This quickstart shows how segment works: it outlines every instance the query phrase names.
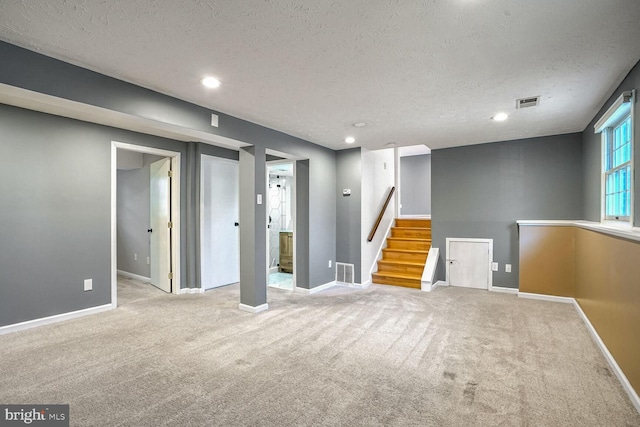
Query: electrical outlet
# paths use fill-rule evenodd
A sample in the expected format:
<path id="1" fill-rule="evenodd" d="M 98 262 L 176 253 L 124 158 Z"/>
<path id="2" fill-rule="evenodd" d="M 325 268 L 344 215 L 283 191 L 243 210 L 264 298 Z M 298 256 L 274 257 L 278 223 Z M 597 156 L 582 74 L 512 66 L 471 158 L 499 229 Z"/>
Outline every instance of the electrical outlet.
<path id="1" fill-rule="evenodd" d="M 328 262 L 328 268 L 331 268 L 332 266 L 332 262 L 330 259 Z"/>
<path id="2" fill-rule="evenodd" d="M 137 258 L 137 253 L 134 253 L 134 261 L 138 261 L 137 260 L 138 256 Z"/>
<path id="3" fill-rule="evenodd" d="M 85 279 L 84 282 L 84 291 L 91 291 L 92 289 L 92 279 Z"/>
<path id="4" fill-rule="evenodd" d="M 491 267 L 492 271 L 497 272 L 499 270 L 499 266 L 498 262 L 492 262 Z"/>
<path id="5" fill-rule="evenodd" d="M 510 273 L 511 273 L 511 264 L 505 264 L 505 272 Z"/>

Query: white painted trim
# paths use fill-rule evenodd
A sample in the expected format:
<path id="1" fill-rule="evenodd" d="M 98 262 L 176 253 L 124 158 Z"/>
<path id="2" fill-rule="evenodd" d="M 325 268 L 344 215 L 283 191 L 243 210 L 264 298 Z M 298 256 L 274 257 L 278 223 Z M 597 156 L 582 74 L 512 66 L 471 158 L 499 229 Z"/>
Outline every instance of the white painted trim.
<path id="1" fill-rule="evenodd" d="M 180 214 L 180 209 L 181 153 L 167 150 L 114 141 L 111 144 L 111 290 L 112 304 L 117 305 L 117 149 L 122 149 L 167 157 L 171 158 L 171 168 L 173 172 L 173 177 L 171 181 L 171 190 L 172 194 L 171 203 L 171 215 L 173 226 L 171 230 L 171 262 L 174 275 L 172 286 L 172 294 L 178 294 L 181 287 L 180 240 L 181 229 Z"/>
<path id="2" fill-rule="evenodd" d="M 278 267 L 270 267 L 268 272 L 269 276 L 270 274 L 274 274 L 278 272 Z"/>
<path id="3" fill-rule="evenodd" d="M 573 301 L 573 305 L 585 324 L 594 341 L 600 349 L 618 379 L 629 397 L 636 410 L 640 413 L 640 398 L 617 363 L 615 359 L 606 346 L 582 309 L 579 304 L 575 299 L 571 298 Z"/>
<path id="4" fill-rule="evenodd" d="M 572 226 L 581 220 L 519 220 L 515 222 L 521 226 Z"/>
<path id="5" fill-rule="evenodd" d="M 314 294 L 325 290 L 335 286 L 339 286 L 336 281 L 332 281 L 309 289 L 298 287 L 293 288 L 297 291 L 307 294 Z"/>
<path id="6" fill-rule="evenodd" d="M 353 287 L 359 289 L 366 289 L 373 283 L 369 280 L 361 284 L 357 283 L 355 283 L 351 286 L 349 287 Z"/>
<path id="7" fill-rule="evenodd" d="M 490 290 L 490 291 L 502 293 L 514 294 L 518 294 L 519 293 L 519 289 L 517 288 L 511 288 L 494 286 Z"/>
<path id="8" fill-rule="evenodd" d="M 431 219 L 431 215 L 429 214 L 425 214 L 427 215 L 401 215 L 400 214 L 399 219 Z"/>
<path id="9" fill-rule="evenodd" d="M 268 310 L 268 304 L 266 303 L 263 304 L 255 307 L 247 305 L 240 303 L 239 305 L 239 309 L 246 312 L 253 313 L 257 313 Z"/>
<path id="10" fill-rule="evenodd" d="M 570 297 L 565 297 L 549 295 L 523 292 L 518 292 L 518 297 L 520 298 L 540 300 L 552 302 L 567 303 L 573 303 L 574 299 Z"/>
<path id="11" fill-rule="evenodd" d="M 449 286 L 448 282 L 439 280 L 434 283 L 431 288 L 432 291 L 436 289 L 438 287 L 449 287 Z"/>
<path id="12" fill-rule="evenodd" d="M 446 282 L 450 284 L 450 264 L 447 260 L 449 259 L 450 245 L 451 242 L 460 242 L 483 243 L 487 243 L 489 252 L 489 261 L 487 266 L 488 276 L 487 290 L 492 290 L 493 284 L 493 271 L 491 267 L 493 260 L 493 239 L 477 238 L 446 238 L 445 266 L 446 268 Z"/>
<path id="13" fill-rule="evenodd" d="M 626 376 L 612 355 L 591 323 L 588 317 L 584 312 L 576 299 L 571 297 L 560 297 L 541 294 L 523 293 L 518 292 L 518 297 L 555 302 L 567 303 L 572 304 L 583 321 L 592 338 L 603 354 L 606 360 L 620 382 L 623 388 L 629 397 L 636 410 L 640 413 L 640 398 L 637 393 L 631 385 Z"/>
<path id="14" fill-rule="evenodd" d="M 382 251 L 386 246 L 387 240 L 390 234 L 392 228 L 395 224 L 395 220 L 391 221 L 385 233 L 385 235 L 381 242 L 381 244 L 379 248 L 373 263 L 371 267 L 367 278 L 362 278 L 369 282 L 372 281 L 372 275 L 377 269 L 377 265 L 378 261 L 382 259 Z"/>
<path id="15" fill-rule="evenodd" d="M 95 314 L 102 312 L 111 310 L 116 308 L 114 304 L 107 304 L 103 305 L 60 314 L 13 324 L 0 327 L 0 335 L 2 335 L 32 328 L 60 322 Z"/>
<path id="16" fill-rule="evenodd" d="M 436 271 L 438 258 L 439 258 L 439 248 L 434 248 L 430 248 L 424 268 L 421 280 L 421 290 L 424 291 L 429 292 L 432 290 L 433 286 L 432 286 Z"/>
<path id="17" fill-rule="evenodd" d="M 150 283 L 151 279 L 148 277 L 146 277 L 132 273 L 121 270 L 117 270 L 117 274 L 120 275 L 128 277 L 134 279 L 140 280 L 144 282 Z"/>
<path id="18" fill-rule="evenodd" d="M 205 292 L 206 291 L 202 288 L 180 288 L 177 293 L 180 294 L 200 294 Z"/>

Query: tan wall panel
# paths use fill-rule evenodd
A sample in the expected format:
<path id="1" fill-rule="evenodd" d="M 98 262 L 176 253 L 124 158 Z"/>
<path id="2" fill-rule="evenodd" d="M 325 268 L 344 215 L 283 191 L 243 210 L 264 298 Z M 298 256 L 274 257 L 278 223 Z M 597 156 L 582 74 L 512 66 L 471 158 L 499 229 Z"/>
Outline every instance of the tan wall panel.
<path id="1" fill-rule="evenodd" d="M 584 229 L 576 228 L 576 298 L 585 313 L 635 390 L 640 392 L 640 243 L 619 238 Z"/>
<path id="2" fill-rule="evenodd" d="M 520 267 L 519 284 L 519 292 L 525 292 L 570 297 L 575 297 L 575 266 L 574 243 L 575 226 L 523 226 L 519 227 L 519 263 Z"/>

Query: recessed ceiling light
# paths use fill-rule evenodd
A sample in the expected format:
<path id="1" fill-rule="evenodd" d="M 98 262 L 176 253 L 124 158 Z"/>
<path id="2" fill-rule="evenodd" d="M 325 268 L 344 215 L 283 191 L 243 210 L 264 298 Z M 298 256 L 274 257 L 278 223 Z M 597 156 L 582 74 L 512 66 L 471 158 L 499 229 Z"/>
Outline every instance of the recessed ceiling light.
<path id="1" fill-rule="evenodd" d="M 362 122 L 358 122 L 353 124 L 354 127 L 362 127 L 366 126 L 366 123 Z"/>
<path id="2" fill-rule="evenodd" d="M 212 88 L 216 88 L 220 86 L 221 82 L 217 79 L 213 77 L 206 77 L 201 80 L 201 82 L 205 87 Z"/>
<path id="3" fill-rule="evenodd" d="M 509 117 L 508 114 L 504 113 L 505 112 L 501 112 L 491 117 L 492 120 L 497 121 L 504 121 Z"/>
<path id="4" fill-rule="evenodd" d="M 353 137 L 346 137 L 345 140 L 346 143 L 350 144 L 355 142 L 355 138 Z"/>

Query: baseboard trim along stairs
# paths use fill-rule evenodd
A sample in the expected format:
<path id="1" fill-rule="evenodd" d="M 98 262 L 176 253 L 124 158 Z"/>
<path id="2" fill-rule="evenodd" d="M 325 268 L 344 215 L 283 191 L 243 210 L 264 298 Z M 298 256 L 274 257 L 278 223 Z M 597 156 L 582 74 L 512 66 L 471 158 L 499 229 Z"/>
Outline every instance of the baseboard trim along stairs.
<path id="1" fill-rule="evenodd" d="M 391 233 L 386 242 L 386 246 L 382 251 L 382 259 L 377 262 L 377 272 L 372 274 L 372 283 L 421 289 L 423 272 L 431 244 L 431 219 L 398 218 L 391 229 Z"/>

